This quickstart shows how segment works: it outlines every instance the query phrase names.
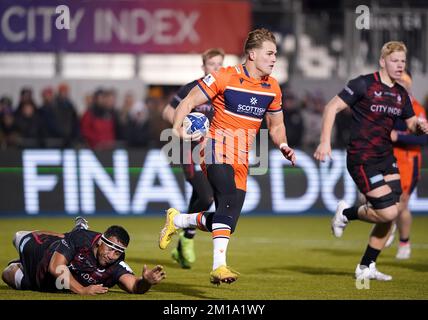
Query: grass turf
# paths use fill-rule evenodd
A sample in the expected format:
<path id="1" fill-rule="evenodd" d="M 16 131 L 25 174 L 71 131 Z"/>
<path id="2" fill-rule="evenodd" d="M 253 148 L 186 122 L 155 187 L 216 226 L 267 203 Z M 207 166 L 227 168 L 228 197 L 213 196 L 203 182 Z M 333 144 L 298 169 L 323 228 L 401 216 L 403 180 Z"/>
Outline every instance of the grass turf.
<path id="1" fill-rule="evenodd" d="M 52 294 L 26 291 L 16 291 L 8 288 L 4 283 L 0 281 L 0 299 L 112 299 L 119 300 L 142 299 L 171 300 L 184 299 L 255 300 L 316 299 L 428 299 L 428 216 L 415 216 L 412 233 L 412 258 L 407 261 L 397 261 L 394 257 L 396 250 L 396 243 L 390 248 L 385 250 L 378 259 L 378 266 L 380 270 L 393 276 L 393 281 L 387 282 L 370 281 L 370 290 L 357 290 L 353 276 L 355 268 L 365 248 L 371 225 L 357 221 L 350 224 L 341 239 L 336 239 L 330 234 L 329 225 L 330 218 L 318 216 L 298 217 L 248 217 L 242 216 L 236 231 L 232 236 L 228 251 L 228 264 L 242 274 L 237 282 L 230 285 L 223 284 L 218 287 L 209 284 L 209 274 L 212 262 L 212 243 L 209 233 L 198 232 L 196 239 L 197 260 L 191 270 L 182 269 L 170 259 L 170 251 L 176 243 L 176 239 L 165 251 L 160 250 L 157 245 L 158 233 L 163 223 L 163 219 L 155 217 L 121 218 L 117 217 L 89 218 L 91 230 L 104 231 L 109 225 L 119 224 L 125 227 L 131 235 L 131 242 L 127 252 L 127 261 L 136 274 L 140 274 L 144 263 L 151 267 L 157 264 L 164 265 L 168 278 L 144 295 L 130 295 L 115 287 L 107 294 L 94 297 L 85 297 L 67 293 Z M 9 260 L 18 257 L 11 242 L 14 232 L 21 230 L 43 229 L 64 232 L 71 229 L 74 220 L 69 218 L 0 219 L 0 266 L 5 266 Z"/>

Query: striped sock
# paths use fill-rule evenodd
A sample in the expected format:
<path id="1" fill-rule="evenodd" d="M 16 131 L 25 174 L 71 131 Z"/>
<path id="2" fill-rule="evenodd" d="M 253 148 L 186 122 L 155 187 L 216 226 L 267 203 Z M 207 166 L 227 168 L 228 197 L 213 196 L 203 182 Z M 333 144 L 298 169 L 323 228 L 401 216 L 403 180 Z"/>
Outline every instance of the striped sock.
<path id="1" fill-rule="evenodd" d="M 222 265 L 226 265 L 226 257 L 227 247 L 229 242 L 231 230 L 230 226 L 220 223 L 213 223 L 212 227 L 213 249 L 213 271 L 217 268 Z"/>
<path id="2" fill-rule="evenodd" d="M 207 231 L 206 226 L 206 219 L 204 215 L 204 212 L 200 212 L 198 213 L 184 214 L 180 214 L 174 217 L 174 225 L 178 228 L 182 229 L 183 228 L 197 228 L 204 231 Z"/>

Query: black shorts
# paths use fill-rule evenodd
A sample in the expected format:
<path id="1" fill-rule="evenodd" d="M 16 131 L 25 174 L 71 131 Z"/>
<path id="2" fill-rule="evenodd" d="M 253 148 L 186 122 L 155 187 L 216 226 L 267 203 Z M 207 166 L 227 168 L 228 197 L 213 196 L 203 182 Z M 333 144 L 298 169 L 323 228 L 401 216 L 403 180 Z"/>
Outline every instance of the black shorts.
<path id="1" fill-rule="evenodd" d="M 356 184 L 358 188 L 361 193 L 366 194 L 370 191 L 374 189 L 387 184 L 383 177 L 386 175 L 395 174 L 399 174 L 399 172 L 395 157 L 392 155 L 378 163 L 374 164 L 354 163 L 348 155 L 347 160 L 347 168 L 349 173 Z"/>
<path id="2" fill-rule="evenodd" d="M 40 285 L 37 280 L 38 274 L 41 268 L 47 269 L 49 261 L 45 261 L 47 251 L 52 243 L 60 238 L 53 236 L 49 236 L 41 238 L 37 236 L 34 232 L 32 232 L 22 238 L 19 244 L 18 248 L 24 276 L 21 283 L 21 290 L 41 290 Z"/>

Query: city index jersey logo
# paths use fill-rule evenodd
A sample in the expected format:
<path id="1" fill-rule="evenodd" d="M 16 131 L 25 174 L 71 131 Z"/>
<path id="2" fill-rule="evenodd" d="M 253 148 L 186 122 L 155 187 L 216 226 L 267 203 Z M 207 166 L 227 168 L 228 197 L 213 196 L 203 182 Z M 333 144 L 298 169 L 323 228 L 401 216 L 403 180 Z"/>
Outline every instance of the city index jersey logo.
<path id="1" fill-rule="evenodd" d="M 400 108 L 390 106 L 382 105 L 378 105 L 374 104 L 370 106 L 370 111 L 377 113 L 387 113 L 393 115 L 400 116 L 402 112 L 402 109 Z"/>

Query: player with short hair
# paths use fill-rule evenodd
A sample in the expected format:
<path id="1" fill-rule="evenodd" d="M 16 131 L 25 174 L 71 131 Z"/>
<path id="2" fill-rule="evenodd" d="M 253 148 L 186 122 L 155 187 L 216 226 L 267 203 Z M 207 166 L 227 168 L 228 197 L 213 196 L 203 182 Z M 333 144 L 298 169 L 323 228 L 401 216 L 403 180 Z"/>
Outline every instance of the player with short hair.
<path id="1" fill-rule="evenodd" d="M 190 149 L 184 157 L 189 160 L 187 163 L 182 164 L 185 178 L 192 186 L 192 193 L 188 208 L 188 212 L 194 212 L 207 211 L 211 206 L 214 200 L 212 189 L 205 175 L 198 168 L 195 164 L 192 158 L 192 152 L 199 143 L 195 141 Z M 195 262 L 196 258 L 194 247 L 194 237 L 196 233 L 196 228 L 184 228 L 179 234 L 179 239 L 177 247 L 172 250 L 171 254 L 173 259 L 179 263 L 182 268 L 191 268 L 191 265 Z M 223 50 L 219 48 L 209 48 L 202 55 L 202 69 L 205 75 L 218 71 L 222 67 L 225 54 Z M 172 125 L 176 109 L 181 101 L 185 98 L 193 87 L 195 87 L 200 79 L 197 79 L 181 87 L 170 101 L 165 107 L 163 113 L 163 118 Z M 210 101 L 195 107 L 191 112 L 199 112 L 205 114 L 210 121 L 215 111 Z"/>
<path id="2" fill-rule="evenodd" d="M 420 179 L 420 172 L 422 160 L 422 156 L 421 147 L 427 144 L 428 140 L 428 135 L 415 135 L 409 132 L 405 124 L 402 120 L 398 118 L 391 133 L 391 139 L 394 143 L 394 153 L 400 173 L 402 192 L 398 209 L 398 216 L 394 225 L 390 236 L 385 246 L 388 247 L 393 243 L 396 226 L 398 226 L 399 236 L 399 241 L 396 259 L 409 259 L 411 254 L 410 235 L 412 220 L 412 216 L 409 207 L 409 199 L 417 184 Z M 411 99 L 413 109 L 416 116 L 426 119 L 426 113 L 424 108 L 414 97 L 411 92 L 412 80 L 410 73 L 405 72 L 402 77 L 398 82 L 407 90 Z"/>
<path id="3" fill-rule="evenodd" d="M 281 104 L 282 96 L 278 82 L 270 76 L 276 61 L 276 41 L 273 33 L 266 29 L 257 29 L 249 32 L 244 48 L 246 59 L 245 63 L 232 67 L 222 68 L 217 72 L 210 73 L 198 83 L 181 102 L 176 110 L 173 127 L 178 136 L 187 136 L 182 127 L 183 119 L 198 105 L 211 101 L 215 110 L 208 137 L 203 140 L 202 156 L 203 160 L 202 166 L 214 191 L 216 209 L 214 213 L 202 212 L 183 215 L 171 207 L 167 212 L 165 225 L 160 234 L 159 247 L 164 250 L 171 240 L 172 235 L 179 229 L 191 226 L 212 233 L 213 245 L 213 264 L 210 280 L 212 284 L 229 283 L 236 281 L 239 274 L 226 264 L 226 255 L 230 237 L 234 231 L 241 212 L 245 197 L 248 171 L 248 152 L 264 117 L 266 118 L 271 138 L 289 161 L 294 165 L 296 159 L 294 151 L 288 146 Z"/>
<path id="4" fill-rule="evenodd" d="M 12 288 L 19 290 L 30 290 L 48 292 L 53 292 L 67 289 L 75 293 L 85 295 L 94 295 L 107 293 L 109 288 L 117 284 L 120 288 L 129 293 L 142 294 L 149 290 L 151 286 L 158 283 L 166 277 L 162 265 L 150 270 L 144 265 L 142 277 L 136 277 L 131 269 L 125 262 L 125 252 L 130 240 L 129 235 L 125 229 L 119 226 L 111 226 L 103 233 L 89 231 L 86 220 L 79 218 L 76 222 L 76 227 L 70 232 L 65 234 L 48 231 L 17 231 L 13 240 L 13 244 L 19 254 L 19 259 L 12 261 L 3 271 L 2 278 L 5 283 Z"/>
<path id="5" fill-rule="evenodd" d="M 323 162 L 328 155 L 331 159 L 331 133 L 335 118 L 337 113 L 349 106 L 352 112 L 351 135 L 347 150 L 347 168 L 360 192 L 364 194 L 370 205 L 366 205 L 350 207 L 343 201 L 339 202 L 331 227 L 333 234 L 337 237 L 341 237 L 346 226 L 351 220 L 360 220 L 375 224 L 370 236 L 368 245 L 360 263 L 356 266 L 355 275 L 357 279 L 373 279 L 387 281 L 393 278 L 389 275 L 383 274 L 376 269 L 376 260 L 379 254 L 384 247 L 389 235 L 392 223 L 398 214 L 398 204 L 401 192 L 400 176 L 394 156 L 390 133 L 397 118 L 403 119 L 410 131 L 420 133 L 428 133 L 428 123 L 418 120 L 413 111 L 410 99 L 405 89 L 397 83 L 405 70 L 407 49 L 403 42 L 391 41 L 383 45 L 380 57 L 380 70 L 374 73 L 360 76 L 348 82 L 346 87 L 326 105 L 323 116 L 320 143 L 313 156 Z"/>

